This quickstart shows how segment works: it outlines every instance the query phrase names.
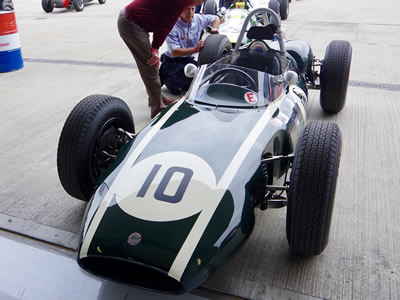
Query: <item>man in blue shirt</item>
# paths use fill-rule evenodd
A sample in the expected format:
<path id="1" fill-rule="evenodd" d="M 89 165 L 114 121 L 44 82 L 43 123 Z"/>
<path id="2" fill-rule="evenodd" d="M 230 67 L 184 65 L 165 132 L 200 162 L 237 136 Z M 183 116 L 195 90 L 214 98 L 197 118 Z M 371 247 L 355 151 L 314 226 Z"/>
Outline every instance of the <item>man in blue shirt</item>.
<path id="1" fill-rule="evenodd" d="M 202 31 L 210 25 L 212 28 L 211 33 L 218 33 L 219 24 L 220 22 L 219 17 L 212 15 L 203 15 L 194 13 L 195 7 L 190 5 L 181 15 L 166 39 L 167 51 L 162 55 L 161 60 L 162 61 L 159 73 L 160 75 L 161 84 L 165 84 L 172 94 L 180 94 L 180 92 L 188 90 L 192 80 L 184 75 L 184 68 L 186 64 L 191 63 L 197 64 L 194 58 L 194 54 L 199 52 L 203 46 L 204 42 L 200 39 Z"/>

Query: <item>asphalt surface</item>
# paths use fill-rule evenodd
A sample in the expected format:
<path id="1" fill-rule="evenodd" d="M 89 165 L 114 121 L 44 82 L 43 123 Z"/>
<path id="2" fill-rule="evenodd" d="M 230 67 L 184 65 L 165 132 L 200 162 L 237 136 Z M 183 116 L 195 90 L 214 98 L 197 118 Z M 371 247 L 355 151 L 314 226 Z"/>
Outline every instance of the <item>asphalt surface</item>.
<path id="1" fill-rule="evenodd" d="M 205 287 L 246 298 L 263 299 L 400 299 L 399 217 L 400 203 L 396 198 L 399 194 L 400 132 L 398 119 L 400 88 L 400 43 L 400 2 L 392 0 L 378 2 L 370 0 L 300 0 L 292 0 L 289 17 L 283 24 L 287 38 L 305 40 L 310 44 L 316 56 L 322 59 L 329 41 L 338 39 L 350 41 L 354 50 L 346 107 L 336 116 L 325 115 L 319 107 L 319 91 L 311 91 L 308 111 L 308 120 L 326 120 L 338 123 L 343 135 L 342 155 L 329 245 L 320 256 L 307 258 L 290 254 L 285 235 L 286 209 L 257 212 L 256 226 L 250 239 L 231 261 L 206 282 Z M 59 183 L 56 166 L 57 143 L 64 121 L 77 102 L 91 94 L 107 94 L 123 98 L 131 108 L 137 129 L 143 128 L 151 119 L 145 91 L 130 53 L 118 35 L 116 24 L 119 10 L 130 1 L 111 0 L 102 6 L 96 1 L 86 6 L 83 12 L 56 8 L 53 13 L 46 14 L 37 0 L 15 0 L 14 4 L 25 67 L 15 72 L 0 73 L 0 150 L 0 228 L 17 232 L 69 248 L 75 248 L 86 204 L 67 195 Z"/>

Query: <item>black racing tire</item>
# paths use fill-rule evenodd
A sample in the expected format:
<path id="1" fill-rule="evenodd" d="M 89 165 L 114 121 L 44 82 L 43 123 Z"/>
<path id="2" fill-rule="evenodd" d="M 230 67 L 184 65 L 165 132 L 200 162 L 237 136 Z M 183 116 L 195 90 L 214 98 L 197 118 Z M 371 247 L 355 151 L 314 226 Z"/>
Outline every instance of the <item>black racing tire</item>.
<path id="1" fill-rule="evenodd" d="M 85 201 L 89 200 L 98 179 L 102 172 L 110 166 L 115 161 L 108 156 L 104 155 L 104 151 L 116 157 L 119 151 L 128 140 L 125 134 L 119 132 L 118 127 L 131 133 L 135 131 L 133 119 L 129 108 L 123 100 L 115 97 L 103 95 L 92 95 L 85 98 L 76 105 L 68 117 L 65 123 L 60 136 L 57 155 L 57 166 L 59 178 L 63 187 L 68 194 L 75 198 Z"/>
<path id="2" fill-rule="evenodd" d="M 211 34 L 205 39 L 203 48 L 200 51 L 198 57 L 198 67 L 204 64 L 213 63 L 224 56 L 229 54 L 232 49 L 232 45 L 229 40 L 227 36 L 218 34 Z"/>
<path id="3" fill-rule="evenodd" d="M 217 5 L 215 1 L 216 0 L 208 0 L 204 3 L 203 10 L 203 14 L 209 14 L 216 15 L 217 13 Z"/>
<path id="4" fill-rule="evenodd" d="M 83 10 L 84 8 L 84 0 L 73 0 L 73 5 L 75 10 L 78 11 L 78 12 Z"/>
<path id="5" fill-rule="evenodd" d="M 106 0 L 98 0 L 99 4 L 105 4 L 106 2 Z"/>
<path id="6" fill-rule="evenodd" d="M 275 12 L 279 15 L 280 15 L 280 4 L 278 0 L 270 0 L 268 4 L 268 8 L 272 9 Z"/>
<path id="7" fill-rule="evenodd" d="M 288 18 L 289 14 L 289 0 L 279 0 L 280 4 L 280 15 L 282 20 L 286 20 Z"/>
<path id="8" fill-rule="evenodd" d="M 268 4 L 268 8 L 274 11 L 279 17 L 280 15 L 280 4 L 278 0 L 270 0 Z M 274 19 L 272 19 L 269 15 L 269 23 L 275 24 L 277 26 L 280 24 L 276 24 Z"/>
<path id="9" fill-rule="evenodd" d="M 328 242 L 334 202 L 341 152 L 341 133 L 337 124 L 324 122 L 311 122 L 305 127 L 299 140 L 296 148 L 290 180 L 290 185 L 288 193 L 288 199 L 286 233 L 290 247 L 294 252 L 305 255 L 319 255 L 325 248 Z"/>
<path id="10" fill-rule="evenodd" d="M 51 2 L 50 0 L 42 0 L 42 6 L 43 10 L 47 13 L 49 13 L 53 11 L 54 7 Z"/>
<path id="11" fill-rule="evenodd" d="M 321 68 L 321 78 L 320 103 L 323 110 L 328 113 L 337 113 L 342 110 L 345 104 L 349 79 L 352 54 L 352 46 L 348 41 L 336 40 L 329 43 L 327 47 L 324 59 Z"/>

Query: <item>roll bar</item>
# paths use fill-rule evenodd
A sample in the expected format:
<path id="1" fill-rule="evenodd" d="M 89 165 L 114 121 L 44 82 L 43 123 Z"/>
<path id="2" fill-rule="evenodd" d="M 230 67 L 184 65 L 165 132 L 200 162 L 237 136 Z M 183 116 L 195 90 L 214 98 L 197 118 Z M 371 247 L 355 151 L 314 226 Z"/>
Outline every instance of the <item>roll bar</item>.
<path id="1" fill-rule="evenodd" d="M 238 52 L 241 45 L 241 41 L 243 40 L 244 34 L 248 32 L 247 27 L 252 17 L 257 14 L 262 14 L 265 21 L 268 20 L 268 13 L 274 19 L 277 25 L 277 32 L 278 42 L 280 47 L 280 51 L 285 55 L 286 55 L 285 45 L 283 39 L 282 31 L 281 26 L 281 22 L 279 17 L 276 13 L 276 12 L 271 9 L 267 8 L 257 8 L 249 13 L 246 18 L 244 22 L 236 44 L 233 53 L 237 53 Z"/>

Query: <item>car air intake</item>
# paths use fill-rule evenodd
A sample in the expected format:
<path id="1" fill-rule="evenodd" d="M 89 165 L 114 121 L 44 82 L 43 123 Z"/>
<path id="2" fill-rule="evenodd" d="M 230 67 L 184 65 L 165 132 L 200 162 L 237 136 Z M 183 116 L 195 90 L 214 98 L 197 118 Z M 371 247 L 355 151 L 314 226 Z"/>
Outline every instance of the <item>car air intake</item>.
<path id="1" fill-rule="evenodd" d="M 137 262 L 106 257 L 86 257 L 78 261 L 78 262 L 82 268 L 90 273 L 120 283 L 169 294 L 179 294 L 184 292 L 184 288 L 182 284 L 176 280 L 168 276 L 166 272 L 137 263 Z"/>

